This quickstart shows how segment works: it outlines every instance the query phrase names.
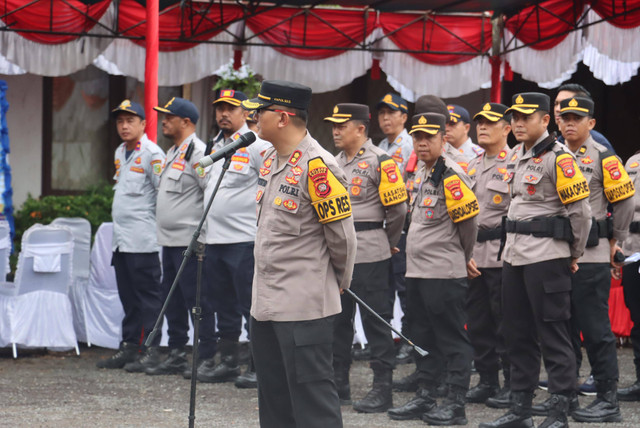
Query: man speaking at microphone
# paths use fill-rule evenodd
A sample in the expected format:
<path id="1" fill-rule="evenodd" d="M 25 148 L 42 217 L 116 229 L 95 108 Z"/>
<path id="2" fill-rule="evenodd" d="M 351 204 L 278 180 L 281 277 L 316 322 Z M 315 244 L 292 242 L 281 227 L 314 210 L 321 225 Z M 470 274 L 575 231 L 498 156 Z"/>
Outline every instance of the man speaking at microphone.
<path id="1" fill-rule="evenodd" d="M 197 379 L 203 382 L 225 382 L 236 381 L 236 387 L 256 387 L 252 361 L 246 373 L 239 377 L 238 344 L 244 317 L 249 321 L 254 264 L 253 251 L 256 232 L 256 218 L 255 197 L 258 181 L 259 171 L 262 166 L 262 154 L 272 145 L 258 138 L 253 144 L 239 149 L 232 155 L 230 165 L 221 183 L 205 222 L 205 277 L 212 294 L 217 315 L 219 338 L 218 347 L 221 356 L 220 363 L 215 365 L 213 358 L 202 362 L 198 368 Z M 251 132 L 246 123 L 248 113 L 239 104 L 248 98 L 243 92 L 223 88 L 214 102 L 216 122 L 220 131 L 215 138 L 211 153 L 223 150 L 247 133 Z M 205 190 L 205 205 L 212 194 L 222 170 L 224 158 L 214 163 L 207 174 L 209 178 Z"/>

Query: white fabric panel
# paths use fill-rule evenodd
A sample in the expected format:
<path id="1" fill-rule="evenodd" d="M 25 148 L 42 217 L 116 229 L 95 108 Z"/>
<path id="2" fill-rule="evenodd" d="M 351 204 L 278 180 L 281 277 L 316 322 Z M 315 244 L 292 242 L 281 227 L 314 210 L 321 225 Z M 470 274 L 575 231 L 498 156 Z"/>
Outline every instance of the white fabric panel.
<path id="1" fill-rule="evenodd" d="M 201 43 L 190 49 L 172 52 L 160 52 L 158 61 L 158 86 L 177 86 L 197 81 L 212 74 L 212 72 L 228 62 L 233 54 L 231 45 Z M 95 66 L 109 73 L 122 74 L 133 77 L 139 81 L 144 82 L 145 66 L 145 49 L 128 40 L 122 39 L 116 39 L 103 52 L 100 59 L 94 62 Z M 224 31 L 210 40 L 231 42 L 233 37 Z"/>
<path id="2" fill-rule="evenodd" d="M 628 29 L 619 28 L 612 25 L 605 21 L 592 25 L 585 30 L 585 40 L 602 54 L 613 60 L 619 61 L 625 63 L 640 62 L 640 27 Z M 587 14 L 587 20 L 589 23 L 603 20 L 595 11 L 589 10 Z"/>
<path id="3" fill-rule="evenodd" d="M 10 226 L 7 220 L 2 220 L 0 223 L 0 283 L 6 281 L 6 276 L 10 269 L 9 259 L 12 246 L 11 238 L 10 233 Z"/>
<path id="4" fill-rule="evenodd" d="M 384 56 L 380 62 L 381 69 L 387 74 L 387 82 L 408 101 L 413 102 L 420 96 L 426 94 L 432 94 L 444 98 L 460 96 L 478 90 L 486 81 L 491 79 L 491 67 L 487 57 L 475 57 L 469 56 L 470 60 L 453 66 L 440 66 L 428 64 L 418 60 L 406 53 L 394 52 L 384 52 Z M 399 49 L 390 39 L 386 38 L 380 41 L 380 46 L 385 49 Z"/>
<path id="5" fill-rule="evenodd" d="M 125 315 L 119 298 L 114 268 L 111 266 L 113 223 L 103 223 L 96 233 L 91 255 L 90 279 L 85 296 L 85 312 L 87 340 L 96 345 L 108 348 L 117 349 L 121 340 L 121 322 Z"/>
<path id="6" fill-rule="evenodd" d="M 63 76 L 71 74 L 86 67 L 103 51 L 112 43 L 112 38 L 90 37 L 82 37 L 70 42 L 56 45 L 36 43 L 25 38 L 16 32 L 4 31 L 0 33 L 0 53 L 11 63 L 30 73 L 45 76 Z M 109 28 L 113 26 L 114 7 L 113 3 L 98 22 Z M 93 34 L 110 34 L 107 30 L 97 23 L 88 33 Z"/>
<path id="7" fill-rule="evenodd" d="M 5 75 L 17 75 L 26 74 L 25 70 L 7 60 L 4 56 L 0 54 L 0 74 Z"/>
<path id="8" fill-rule="evenodd" d="M 3 313 L 0 331 L 0 344 L 14 343 L 21 346 L 42 347 L 61 349 L 78 347 L 73 322 L 71 303 L 67 294 L 71 280 L 73 243 L 70 231 L 53 226 L 43 226 L 37 223 L 25 232 L 22 242 L 22 251 L 19 258 L 14 291 L 18 295 L 0 296 L 0 309 Z M 39 273 L 33 270 L 38 264 L 37 260 L 52 254 L 59 258 L 59 271 L 55 273 Z"/>
<path id="9" fill-rule="evenodd" d="M 365 335 L 360 313 L 360 306 L 356 304 L 356 312 L 354 320 L 354 337 L 353 344 L 358 343 L 364 346 L 368 342 Z M 401 321 L 404 314 L 400 305 L 400 300 L 396 292 L 393 311 L 393 318 L 391 321 L 391 325 L 397 330 L 406 335 L 406 333 L 402 332 L 402 326 Z M 400 337 L 395 332 L 391 332 L 394 339 Z M 413 338 L 409 337 L 410 341 Z M 363 310 L 367 310 L 363 308 Z"/>
<path id="10" fill-rule="evenodd" d="M 91 227 L 89 221 L 83 218 L 69 218 L 61 217 L 55 219 L 50 225 L 67 228 L 72 234 L 74 243 L 73 252 L 73 280 L 69 292 L 69 297 L 72 303 L 74 327 L 78 341 L 91 343 L 87 340 L 85 311 L 86 290 L 88 285 L 90 272 L 90 261 Z"/>
<path id="11" fill-rule="evenodd" d="M 9 314 L 12 332 L 10 342 L 21 346 L 71 348 L 75 347 L 77 343 L 73 324 L 71 303 L 66 293 L 43 290 L 15 296 L 9 306 Z"/>
<path id="12" fill-rule="evenodd" d="M 320 93 L 335 90 L 350 83 L 356 78 L 365 74 L 371 66 L 372 61 L 370 53 L 364 50 L 348 51 L 334 57 L 317 60 L 306 60 L 298 59 L 282 54 L 270 47 L 249 46 L 243 53 L 243 61 L 250 65 L 251 69 L 266 79 L 273 79 L 294 81 L 312 88 L 314 93 Z M 252 37 L 253 33 L 247 28 L 247 38 Z M 255 37 L 252 42 L 257 43 L 261 41 Z M 372 37 L 367 38 L 367 44 Z"/>
<path id="13" fill-rule="evenodd" d="M 520 73 L 524 79 L 537 82 L 540 87 L 549 88 L 558 86 L 564 81 L 570 78 L 577 68 L 577 64 L 582 60 L 582 53 L 584 47 L 581 32 L 577 31 L 568 34 L 566 38 L 553 48 L 546 50 L 537 50 L 526 47 L 504 54 L 514 72 Z M 513 37 L 512 33 L 505 29 L 505 40 L 510 41 Z M 520 41 L 516 40 L 510 44 L 509 48 L 520 45 Z"/>
<path id="14" fill-rule="evenodd" d="M 622 62 L 611 58 L 599 52 L 597 48 L 588 43 L 585 48 L 583 61 L 589 68 L 595 77 L 608 85 L 614 85 L 627 82 L 637 75 L 640 67 L 640 61 L 632 62 Z M 640 51 L 640 47 L 636 48 Z"/>

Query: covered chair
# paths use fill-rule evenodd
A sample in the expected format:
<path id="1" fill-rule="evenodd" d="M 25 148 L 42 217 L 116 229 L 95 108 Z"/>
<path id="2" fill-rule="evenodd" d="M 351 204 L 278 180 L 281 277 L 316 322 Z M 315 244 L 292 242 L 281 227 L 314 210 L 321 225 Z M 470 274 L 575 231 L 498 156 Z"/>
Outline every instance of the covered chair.
<path id="1" fill-rule="evenodd" d="M 72 262 L 73 270 L 72 274 L 73 278 L 69 291 L 69 296 L 72 304 L 73 312 L 73 321 L 78 341 L 86 342 L 90 347 L 91 343 L 87 336 L 86 327 L 86 315 L 85 306 L 86 292 L 89 281 L 90 269 L 91 226 L 88 220 L 77 217 L 73 218 L 61 217 L 54 220 L 51 224 L 52 226 L 66 227 L 72 233 L 74 242 Z"/>
<path id="2" fill-rule="evenodd" d="M 87 341 L 95 345 L 103 347 L 117 349 L 121 340 L 121 325 L 124 313 L 118 292 L 114 269 L 111 265 L 112 253 L 112 245 L 113 223 L 109 222 L 101 225 L 96 233 L 91 254 L 91 261 L 89 281 L 85 296 L 85 314 Z"/>
<path id="3" fill-rule="evenodd" d="M 15 282 L 3 284 L 0 288 L 0 310 L 3 314 L 0 344 L 12 344 L 14 358 L 17 357 L 17 346 L 65 349 L 74 348 L 79 353 L 75 331 L 73 325 L 73 313 L 68 293 L 72 280 L 72 267 L 73 237 L 69 229 L 37 224 L 26 230 L 22 240 L 22 248 L 18 261 Z"/>
<path id="4" fill-rule="evenodd" d="M 6 276 L 9 272 L 9 257 L 11 252 L 12 244 L 11 245 L 10 227 L 9 223 L 5 220 L 0 220 L 0 283 L 6 281 Z"/>

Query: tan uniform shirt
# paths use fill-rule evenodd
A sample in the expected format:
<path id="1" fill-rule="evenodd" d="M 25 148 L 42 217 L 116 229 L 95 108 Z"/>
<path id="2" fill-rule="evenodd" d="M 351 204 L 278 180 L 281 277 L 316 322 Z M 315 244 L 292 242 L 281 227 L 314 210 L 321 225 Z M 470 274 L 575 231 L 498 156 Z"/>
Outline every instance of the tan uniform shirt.
<path id="1" fill-rule="evenodd" d="M 421 164 L 414 181 L 414 195 L 411 214 L 411 222 L 407 237 L 407 265 L 406 278 L 451 279 L 467 277 L 466 262 L 471 259 L 477 234 L 477 216 L 479 208 L 474 194 L 470 189 L 471 184 L 467 176 L 457 164 L 443 155 L 431 169 L 427 169 L 425 164 Z M 448 204 L 457 204 L 455 208 Z M 462 207 L 457 203 L 463 203 Z"/>
<path id="2" fill-rule="evenodd" d="M 203 213 L 204 190 L 207 182 L 205 168 L 193 166 L 203 157 L 206 145 L 193 133 L 177 146 L 172 147 L 167 151 L 166 165 L 160 177 L 156 209 L 158 245 L 172 247 L 188 246 Z M 193 142 L 193 147 L 190 157 L 186 159 L 187 149 Z"/>
<path id="3" fill-rule="evenodd" d="M 390 248 L 395 247 L 400 238 L 407 210 L 406 199 L 406 190 L 398 167 L 385 151 L 373 145 L 372 141 L 368 139 L 354 157 L 348 161 L 345 152 L 340 152 L 336 157 L 338 165 L 342 168 L 346 175 L 353 212 L 354 222 L 384 222 L 384 229 L 357 231 L 357 242 L 356 263 L 371 263 L 391 258 Z M 385 192 L 385 190 L 394 193 L 393 197 L 390 201 L 380 195 L 380 191 Z M 381 169 L 381 161 L 388 160 Z M 402 191 L 396 192 L 396 187 Z"/>
<path id="4" fill-rule="evenodd" d="M 629 175 L 636 189 L 638 189 L 640 185 L 640 153 L 637 153 L 628 159 L 625 168 Z M 629 233 L 628 237 L 626 238 L 622 247 L 624 253 L 627 257 L 636 252 L 640 252 L 640 233 Z M 640 221 L 640 192 L 636 191 L 633 199 L 635 208 L 634 209 L 633 221 Z"/>
<path id="5" fill-rule="evenodd" d="M 444 154 L 451 160 L 457 163 L 461 167 L 465 174 L 467 173 L 468 169 L 469 158 L 467 158 L 464 154 L 460 152 L 450 144 L 446 142 L 444 150 Z"/>
<path id="6" fill-rule="evenodd" d="M 251 315 L 258 321 L 296 321 L 317 319 L 341 312 L 339 288 L 349 288 L 356 252 L 356 237 L 348 194 L 345 187 L 346 177 L 331 154 L 325 150 L 307 132 L 287 162 L 279 163 L 275 150 L 267 150 L 260 172 L 256 197 L 258 213 L 258 226 L 255 244 L 255 268 L 253 281 Z"/>
<path id="7" fill-rule="evenodd" d="M 591 223 L 591 212 L 588 200 L 588 187 L 572 156 L 564 145 L 553 141 L 547 150 L 542 150 L 550 140 L 546 131 L 530 150 L 525 152 L 524 144 L 519 144 L 513 149 L 507 168 L 506 181 L 510 184 L 511 202 L 508 212 L 508 219 L 518 221 L 530 220 L 536 217 L 549 217 L 560 216 L 569 218 L 574 238 L 573 243 L 548 237 L 535 237 L 531 235 L 508 233 L 505 248 L 502 256 L 503 260 L 515 266 L 524 265 L 560 258 L 579 257 L 583 254 Z M 565 188 L 563 195 L 568 195 L 572 192 L 581 199 L 563 204 L 558 193 L 558 187 L 569 185 L 569 194 Z M 565 176 L 557 162 L 557 154 L 563 154 L 571 159 L 563 162 L 566 166 L 566 174 L 572 177 Z M 569 183 L 576 183 L 575 188 Z"/>
<path id="8" fill-rule="evenodd" d="M 472 190 L 478 199 L 480 210 L 478 217 L 478 231 L 482 230 L 500 228 L 502 223 L 502 217 L 507 215 L 510 201 L 509 186 L 504 180 L 507 164 L 510 158 L 510 148 L 506 145 L 497 156 L 488 157 L 486 152 L 471 160 L 468 167 L 468 175 L 472 183 Z M 496 239 L 475 243 L 473 254 L 478 268 L 501 268 L 503 263 L 497 260 L 500 243 L 500 237 Z"/>
<path id="9" fill-rule="evenodd" d="M 612 200 L 608 199 L 605 186 L 610 189 L 615 189 L 616 185 L 624 185 L 624 181 L 630 181 L 625 173 L 621 160 L 604 146 L 595 142 L 590 135 L 583 145 L 574 153 L 578 166 L 589 183 L 590 192 L 589 201 L 593 217 L 597 220 L 604 220 L 607 216 L 607 206 L 610 201 L 613 207 L 613 238 L 620 242 L 624 241 L 627 236 L 634 212 L 633 191 L 629 190 L 622 194 L 615 192 L 614 194 L 608 193 Z M 579 263 L 610 263 L 610 247 L 608 238 L 600 238 L 597 246 L 585 248 L 584 255 L 580 258 Z"/>

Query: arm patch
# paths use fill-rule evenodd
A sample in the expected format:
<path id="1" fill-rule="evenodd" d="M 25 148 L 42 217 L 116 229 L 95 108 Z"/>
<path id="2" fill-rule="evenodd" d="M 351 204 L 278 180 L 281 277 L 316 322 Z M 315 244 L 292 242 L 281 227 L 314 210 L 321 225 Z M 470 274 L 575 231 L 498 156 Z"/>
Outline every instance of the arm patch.
<path id="1" fill-rule="evenodd" d="M 317 157 L 308 161 L 308 189 L 312 204 L 318 216 L 320 223 L 324 224 L 349 217 L 352 213 L 350 199 L 347 190 L 331 171 L 320 157 Z"/>
<path id="2" fill-rule="evenodd" d="M 450 217 L 454 223 L 457 223 L 471 218 L 479 214 L 480 209 L 477 199 L 475 195 L 461 178 L 456 173 L 444 178 L 443 184 L 447 209 Z"/>
<path id="3" fill-rule="evenodd" d="M 407 200 L 407 192 L 399 169 L 396 163 L 393 159 L 387 159 L 380 162 L 380 183 L 378 189 L 381 202 L 385 207 L 398 204 Z"/>
<path id="4" fill-rule="evenodd" d="M 572 203 L 589 197 L 590 191 L 586 180 L 576 164 L 574 157 L 568 153 L 562 153 L 556 156 L 556 189 L 560 199 L 563 204 Z"/>
<path id="5" fill-rule="evenodd" d="M 614 203 L 628 198 L 634 195 L 635 189 L 632 181 L 620 161 L 615 155 L 612 155 L 602 159 L 603 181 L 604 193 L 609 202 Z"/>

